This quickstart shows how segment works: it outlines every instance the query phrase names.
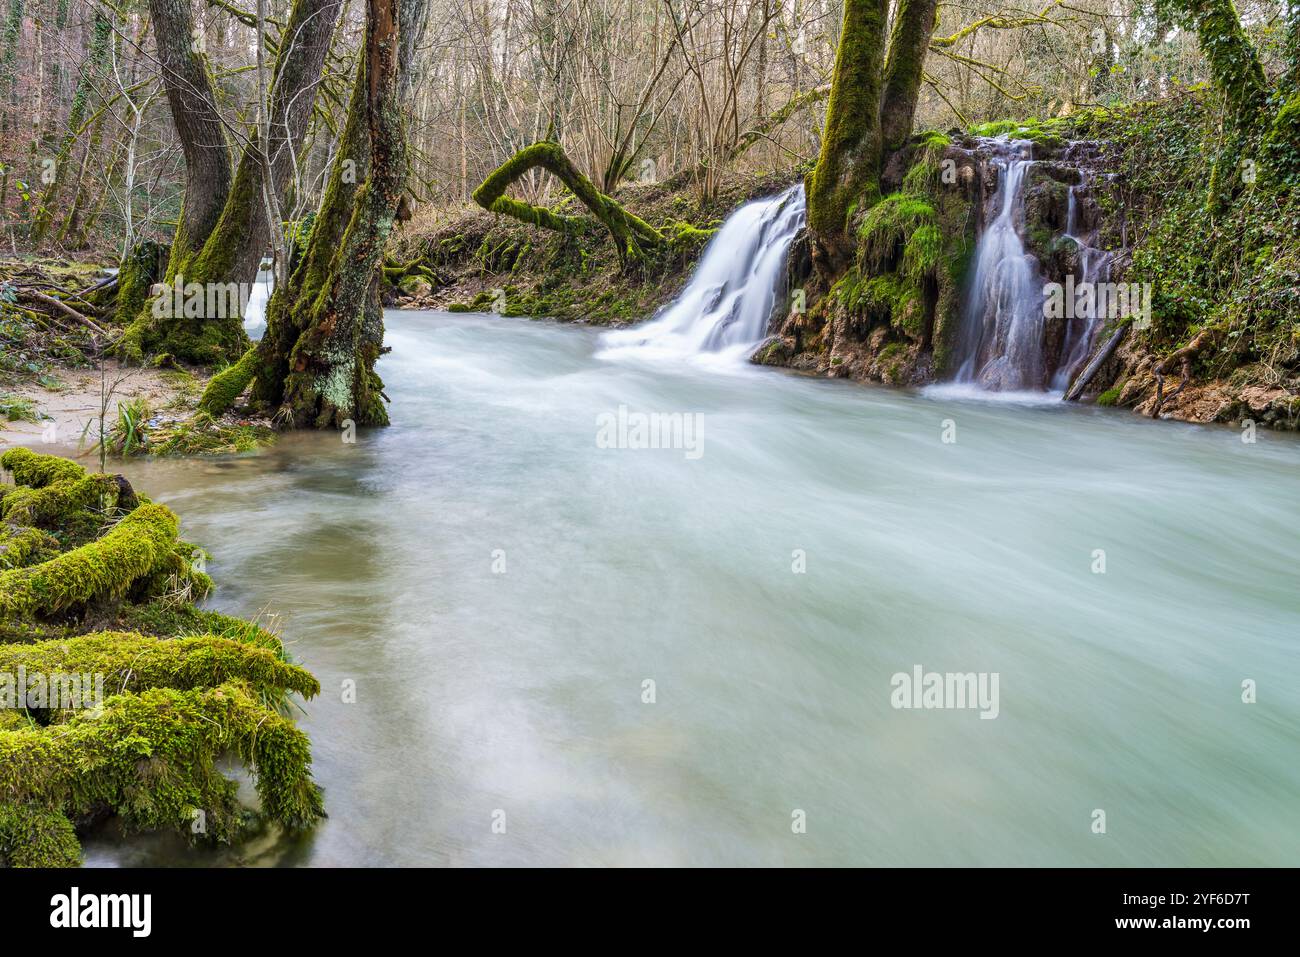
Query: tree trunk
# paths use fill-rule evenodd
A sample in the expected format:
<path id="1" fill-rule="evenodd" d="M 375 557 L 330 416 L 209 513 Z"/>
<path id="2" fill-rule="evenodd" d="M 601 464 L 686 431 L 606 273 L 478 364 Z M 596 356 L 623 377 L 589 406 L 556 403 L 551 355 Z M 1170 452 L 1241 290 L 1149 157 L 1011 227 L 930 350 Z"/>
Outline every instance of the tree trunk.
<path id="1" fill-rule="evenodd" d="M 254 133 L 243 152 L 232 181 L 228 172 L 222 203 L 200 238 L 197 228 L 179 228 L 166 275 L 167 283 L 181 279 L 185 285 L 236 284 L 241 291 L 254 281 L 270 235 L 263 190 L 269 188 L 281 202 L 294 173 L 299 148 L 315 103 L 315 86 L 319 81 L 343 0 L 295 0 L 281 36 L 272 77 L 269 111 L 268 163 L 263 161 L 261 139 Z M 137 359 L 151 353 L 166 352 L 197 362 L 210 363 L 242 354 L 248 345 L 240 315 L 175 317 L 156 317 L 148 307 L 136 319 L 123 342 L 124 355 Z M 168 95 L 178 132 L 188 122 L 179 118 L 172 83 L 168 83 Z M 161 50 L 171 30 L 164 31 L 155 14 L 155 29 Z M 180 0 L 151 0 L 151 7 L 167 7 Z M 272 184 L 265 184 L 264 168 L 272 170 Z M 186 149 L 187 174 L 191 181 L 190 151 Z M 188 137 L 182 132 L 183 147 Z"/>
<path id="2" fill-rule="evenodd" d="M 87 106 L 93 90 L 102 76 L 108 57 L 112 33 L 110 21 L 101 13 L 95 13 L 93 32 L 86 63 L 76 87 L 67 123 L 67 131 L 54 160 L 53 177 L 41 199 L 32 227 L 31 244 L 38 247 L 44 240 L 54 215 L 54 211 L 64 179 L 64 173 L 71 160 L 72 153 L 85 118 Z"/>
<path id="3" fill-rule="evenodd" d="M 281 206 L 293 177 L 300 147 L 315 103 L 315 85 L 320 81 L 332 36 L 342 8 L 342 0 L 295 0 L 283 32 L 272 75 L 270 101 L 265 107 L 269 117 L 269 149 L 263 163 L 261 139 L 256 132 L 240 158 L 228 203 L 214 231 L 205 244 L 200 260 L 189 266 L 198 281 L 251 283 L 267 250 L 271 230 L 263 197 L 265 165 L 271 167 L 271 189 Z"/>
<path id="4" fill-rule="evenodd" d="M 1267 82 L 1257 53 L 1243 30 L 1232 0 L 1174 0 L 1176 7 L 1195 29 L 1201 51 L 1208 61 L 1215 86 L 1225 95 L 1227 106 L 1227 125 L 1232 130 L 1247 130 L 1258 123 L 1268 94 Z"/>
<path id="5" fill-rule="evenodd" d="M 881 138 L 886 157 L 905 146 L 911 134 L 929 40 L 935 28 L 937 0 L 899 0 L 890 40 L 888 57 L 885 64 L 881 111 Z"/>
<path id="6" fill-rule="evenodd" d="M 299 427 L 388 424 L 381 383 L 373 368 L 382 350 L 383 326 L 378 287 L 384 247 L 392 229 L 408 170 L 403 110 L 411 89 L 411 67 L 428 0 L 368 0 L 367 34 L 340 147 L 303 257 L 286 288 L 276 290 L 268 307 L 268 328 L 263 340 L 232 368 L 212 381 L 200 403 L 212 415 L 225 409 L 254 378 L 254 397 L 279 409 L 278 421 Z"/>
<path id="7" fill-rule="evenodd" d="M 24 0 L 10 0 L 8 15 L 5 22 L 3 37 L 3 48 L 0 52 L 0 81 L 3 85 L 7 102 L 11 109 L 5 111 L 5 119 L 18 113 L 14 108 L 17 103 L 17 72 L 16 68 L 18 43 L 21 36 L 25 4 Z M 5 128 L 0 124 L 0 132 Z"/>
<path id="8" fill-rule="evenodd" d="M 202 403 L 210 411 L 223 411 L 255 377 L 254 397 L 271 408 L 279 408 L 284 400 L 285 383 L 290 373 L 290 356 L 310 324 L 314 304 L 330 280 L 332 262 L 342 243 L 351 219 L 355 198 L 370 170 L 370 154 L 367 105 L 366 57 L 360 58 L 345 125 L 322 202 L 315 216 L 305 250 L 287 285 L 275 288 L 267 308 L 267 327 L 262 339 L 251 351 L 256 356 L 231 376 L 232 380 L 206 392 Z"/>
<path id="9" fill-rule="evenodd" d="M 1200 50 L 1209 62 L 1214 85 L 1224 96 L 1225 108 L 1224 123 L 1225 141 L 1215 160 L 1207 193 L 1206 207 L 1211 212 L 1216 211 L 1236 187 L 1239 171 L 1239 159 L 1244 143 L 1263 121 L 1268 93 L 1268 85 L 1257 53 L 1243 30 L 1232 0 L 1173 0 L 1175 8 L 1195 29 Z"/>
<path id="10" fill-rule="evenodd" d="M 200 248 L 215 226 L 230 190 L 231 172 L 224 127 L 217 109 L 204 54 L 195 49 L 194 26 L 189 0 L 149 0 L 150 15 L 153 21 L 158 60 L 168 101 L 185 160 L 186 174 L 183 201 L 173 243 L 173 256 L 186 257 Z"/>
<path id="11" fill-rule="evenodd" d="M 815 264 L 823 275 L 834 275 L 843 270 L 852 257 L 852 244 L 846 228 L 851 209 L 860 204 L 872 205 L 878 197 L 881 154 L 880 99 L 888 0 L 846 0 L 819 161 L 807 180 L 808 222 Z"/>
<path id="12" fill-rule="evenodd" d="M 357 192 L 351 218 L 310 323 L 292 351 L 283 402 L 296 426 L 341 427 L 349 420 L 361 425 L 385 425 L 388 421 L 381 383 L 373 368 L 382 348 L 383 326 L 379 305 L 377 276 L 407 176 L 407 149 L 399 90 L 400 5 L 419 0 L 367 0 L 365 99 L 370 146 L 370 173 L 363 187 Z"/>

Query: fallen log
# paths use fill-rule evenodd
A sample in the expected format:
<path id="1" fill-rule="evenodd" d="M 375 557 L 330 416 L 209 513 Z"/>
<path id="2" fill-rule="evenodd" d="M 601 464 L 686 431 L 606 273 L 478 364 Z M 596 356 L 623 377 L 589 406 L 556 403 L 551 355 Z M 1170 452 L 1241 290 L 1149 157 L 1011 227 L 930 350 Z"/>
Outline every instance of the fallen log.
<path id="1" fill-rule="evenodd" d="M 1101 368 L 1111 357 L 1128 331 L 1129 323 L 1125 322 L 1117 329 L 1070 386 L 1063 398 L 1064 401 L 1076 401 L 1091 382 Z"/>
<path id="2" fill-rule="evenodd" d="M 471 196 L 477 204 L 490 212 L 506 215 L 522 222 L 563 233 L 579 228 L 586 222 L 585 218 L 558 214 L 544 207 L 532 205 L 507 196 L 506 191 L 513 183 L 535 168 L 542 168 L 564 183 L 611 235 L 622 263 L 643 258 L 653 251 L 671 245 L 667 236 L 627 210 L 615 200 L 601 192 L 572 162 L 558 143 L 543 140 L 521 149 L 487 177 Z"/>

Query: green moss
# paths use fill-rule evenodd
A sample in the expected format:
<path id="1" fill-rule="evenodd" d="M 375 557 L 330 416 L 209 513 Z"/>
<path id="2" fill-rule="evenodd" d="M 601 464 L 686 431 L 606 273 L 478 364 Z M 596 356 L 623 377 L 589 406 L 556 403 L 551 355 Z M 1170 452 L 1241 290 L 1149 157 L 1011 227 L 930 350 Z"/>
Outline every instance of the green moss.
<path id="1" fill-rule="evenodd" d="M 119 266 L 117 293 L 114 310 L 114 320 L 120 324 L 130 324 L 144 309 L 149 297 L 152 286 L 162 280 L 167 249 L 154 241 L 146 239 L 139 242 L 130 250 Z M 135 353 L 139 352 L 138 334 L 135 343 Z"/>
<path id="2" fill-rule="evenodd" d="M 232 406 L 236 400 L 248 387 L 258 372 L 260 362 L 257 349 L 253 347 L 245 351 L 239 360 L 214 376 L 209 382 L 200 399 L 198 409 L 210 415 L 220 415 Z"/>
<path id="3" fill-rule="evenodd" d="M 53 536 L 43 530 L 10 524 L 0 525 L 0 570 L 19 568 L 46 560 L 58 552 L 58 542 Z"/>
<path id="4" fill-rule="evenodd" d="M 99 711 L 79 711 L 65 722 L 47 727 L 0 731 L 0 792 L 10 804 L 57 809 L 74 818 L 101 807 L 113 808 L 128 826 L 139 828 L 174 828 L 189 833 L 196 811 L 203 811 L 206 834 L 215 840 L 229 840 L 237 833 L 242 816 L 237 806 L 235 784 L 217 770 L 214 758 L 226 752 L 236 756 L 254 772 L 264 815 L 291 830 L 309 827 L 324 815 L 320 792 L 310 776 L 310 749 L 306 737 L 287 720 L 261 704 L 246 683 L 233 680 L 202 691 L 151 688 L 137 694 L 113 695 Z"/>
<path id="5" fill-rule="evenodd" d="M 1064 141 L 1057 124 L 1051 120 L 1043 122 L 1033 118 L 1024 121 L 1010 120 L 999 120 L 973 125 L 969 130 L 974 136 L 995 137 L 1005 135 L 1014 140 L 1027 140 L 1044 147 L 1054 148 L 1063 145 Z"/>
<path id="6" fill-rule="evenodd" d="M 71 822 L 59 809 L 32 804 L 0 803 L 0 866 L 56 868 L 80 866 L 81 861 L 80 847 Z"/>
<path id="7" fill-rule="evenodd" d="M 140 580 L 163 570 L 182 571 L 175 567 L 176 516 L 162 505 L 145 505 L 134 510 L 100 539 L 38 565 L 0 573 L 0 618 L 18 616 L 47 616 L 96 600 L 123 596 Z"/>
<path id="8" fill-rule="evenodd" d="M 944 252 L 944 239 L 938 224 L 925 224 L 917 228 L 907 240 L 904 250 L 902 272 L 909 277 L 918 280 L 934 271 L 940 263 Z"/>
<path id="9" fill-rule="evenodd" d="M 951 138 L 943 132 L 931 130 L 920 133 L 919 144 L 922 149 L 929 151 L 942 151 L 951 145 Z"/>
<path id="10" fill-rule="evenodd" d="M 122 502 L 123 495 L 130 495 L 115 476 L 97 474 L 70 481 L 63 481 L 37 488 L 17 487 L 0 499 L 0 517 L 11 523 L 47 527 L 60 523 L 87 510 L 109 511 L 132 502 Z"/>
<path id="11" fill-rule="evenodd" d="M 901 248 L 921 226 L 933 225 L 936 219 L 935 209 L 928 198 L 910 193 L 897 192 L 889 195 L 868 210 L 858 230 L 860 244 L 859 261 L 867 269 L 887 269 L 896 266 Z"/>
<path id="12" fill-rule="evenodd" d="M 291 829 L 308 827 L 324 815 L 321 794 L 311 778 L 309 741 L 288 719 L 287 695 L 313 696 L 320 691 L 315 677 L 289 661 L 279 637 L 260 625 L 192 605 L 212 587 L 206 575 L 190 566 L 195 547 L 178 539 L 175 515 L 130 493 L 130 511 L 100 537 L 58 554 L 85 519 L 99 527 L 113 515 L 91 507 L 56 513 L 51 532 L 7 524 L 0 526 L 0 560 L 12 563 L 21 543 L 23 567 L 0 570 L 0 675 L 83 676 L 81 690 L 92 695 L 103 688 L 111 697 L 89 710 L 52 701 L 0 708 L 0 866 L 76 866 L 80 856 L 73 823 L 109 810 L 131 828 L 173 828 L 197 840 L 191 825 L 200 810 L 207 838 L 223 841 L 237 837 L 252 815 L 237 803 L 237 785 L 218 771 L 218 760 L 233 756 L 254 772 L 263 816 Z M 89 482 L 107 479 L 113 488 L 131 489 L 120 477 L 87 475 L 79 465 L 25 450 L 11 450 L 1 461 L 28 485 L 0 488 L 0 505 L 46 493 L 65 495 Z M 128 630 L 104 629 L 115 621 Z M 0 683 L 0 696 L 14 691 Z"/>
<path id="13" fill-rule="evenodd" d="M 1122 387 L 1113 387 L 1100 394 L 1095 403 L 1100 406 L 1114 406 L 1118 401 L 1122 391 Z"/>
<path id="14" fill-rule="evenodd" d="M 1279 191 L 1300 189 L 1300 91 L 1295 91 L 1285 100 L 1278 112 L 1268 133 L 1264 138 L 1261 149 L 1268 185 Z"/>
<path id="15" fill-rule="evenodd" d="M 669 243 L 676 252 L 698 253 L 715 236 L 717 231 L 716 227 L 704 229 L 698 228 L 687 222 L 681 221 L 674 221 L 668 225 L 665 231 L 669 238 Z"/>
<path id="16" fill-rule="evenodd" d="M 37 488 L 61 481 L 78 479 L 86 474 L 85 469 L 76 463 L 61 457 L 36 453 L 26 448 L 12 448 L 0 455 L 0 466 L 11 473 L 16 484 Z"/>
<path id="17" fill-rule="evenodd" d="M 179 637 L 209 634 L 271 648 L 282 654 L 283 650 L 279 637 L 257 624 L 212 610 L 195 608 L 192 604 L 160 599 L 141 604 L 126 604 L 117 609 L 116 624 L 118 629 L 143 633 L 159 637 Z"/>
<path id="18" fill-rule="evenodd" d="M 1242 174 L 1252 170 L 1259 180 L 1237 191 L 1225 190 L 1213 215 L 1206 214 L 1206 187 L 1220 162 L 1222 100 L 1212 89 L 1164 102 L 1114 110 L 1106 122 L 1093 126 L 1092 135 L 1112 141 L 1117 171 L 1124 183 L 1127 220 L 1140 225 L 1126 279 L 1152 283 L 1152 323 L 1134 339 L 1141 348 L 1162 354 L 1186 343 L 1199 328 L 1223 329 L 1215 344 L 1199 353 L 1193 373 L 1216 378 L 1263 360 L 1273 371 L 1268 374 L 1270 384 L 1296 375 L 1298 344 L 1292 337 L 1300 301 L 1294 277 L 1300 269 L 1300 190 L 1275 183 L 1273 157 L 1263 150 L 1243 145 Z"/>
<path id="19" fill-rule="evenodd" d="M 306 671 L 282 660 L 276 650 L 236 640 L 212 636 L 165 639 L 128 632 L 99 632 L 68 639 L 0 646 L 0 674 L 17 674 L 20 667 L 28 674 L 102 675 L 105 685 L 119 692 L 159 687 L 187 690 L 215 686 L 232 679 L 243 682 L 260 697 L 292 691 L 309 698 L 319 693 L 319 683 Z"/>
<path id="20" fill-rule="evenodd" d="M 895 329 L 913 338 L 919 337 L 922 333 L 923 307 L 920 288 L 905 276 L 894 273 L 887 273 L 868 280 L 862 288 L 862 297 L 869 310 L 886 318 Z"/>

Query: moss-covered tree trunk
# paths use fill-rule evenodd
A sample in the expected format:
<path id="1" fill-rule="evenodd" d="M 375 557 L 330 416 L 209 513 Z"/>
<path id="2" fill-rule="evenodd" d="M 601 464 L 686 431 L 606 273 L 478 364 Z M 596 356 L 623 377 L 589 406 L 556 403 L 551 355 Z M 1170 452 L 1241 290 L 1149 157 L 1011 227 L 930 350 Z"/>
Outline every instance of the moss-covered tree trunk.
<path id="1" fill-rule="evenodd" d="M 584 218 L 561 215 L 543 207 L 528 204 L 505 195 L 512 184 L 535 168 L 545 169 L 563 182 L 609 232 L 623 264 L 639 261 L 666 246 L 668 242 L 662 233 L 625 209 L 616 201 L 602 192 L 571 162 L 560 143 L 544 141 L 523 148 L 489 175 L 473 194 L 474 202 L 491 212 L 507 215 L 520 221 L 559 232 L 570 232 L 583 227 L 587 222 Z"/>
<path id="2" fill-rule="evenodd" d="M 852 259 L 852 244 L 847 231 L 847 220 L 859 203 L 873 204 L 878 197 L 881 160 L 880 107 L 888 0 L 846 0 L 833 74 L 819 161 L 807 181 L 808 222 L 814 262 L 824 275 L 835 275 Z"/>
<path id="3" fill-rule="evenodd" d="M 196 49 L 194 23 L 189 0 L 148 0 L 154 30 L 159 68 L 185 162 L 185 184 L 182 205 L 173 242 L 173 257 L 188 257 L 200 248 L 215 226 L 230 190 L 231 168 L 224 127 L 217 108 L 212 83 L 203 51 Z"/>
<path id="4" fill-rule="evenodd" d="M 346 121 L 328 183 L 303 253 L 287 284 L 274 292 L 267 308 L 267 329 L 261 341 L 236 364 L 210 382 L 200 406 L 212 415 L 225 411 L 251 382 L 253 399 L 278 412 L 278 422 L 299 427 L 328 427 L 349 420 L 362 425 L 381 425 L 387 422 L 380 381 L 373 368 L 382 348 L 383 328 L 379 294 L 384 243 L 391 230 L 406 174 L 406 147 L 401 113 L 410 93 L 416 42 L 423 28 L 427 0 L 402 0 L 399 11 L 379 10 L 380 26 L 368 25 L 365 55 L 360 58 Z M 396 74 L 372 83 L 371 72 L 378 65 L 391 74 L 392 37 L 386 37 L 388 18 L 397 17 Z"/>
<path id="5" fill-rule="evenodd" d="M 8 13 L 5 22 L 2 40 L 3 47 L 0 51 L 0 83 L 3 87 L 7 103 L 12 107 L 17 103 L 17 72 L 16 68 L 18 43 L 21 36 L 25 5 L 24 0 L 10 0 Z M 17 111 L 10 109 L 6 114 L 15 115 Z"/>
<path id="6" fill-rule="evenodd" d="M 310 324 L 314 304 L 329 281 L 331 265 L 347 231 L 357 193 L 370 171 L 370 155 L 365 73 L 366 60 L 362 57 L 359 62 L 345 125 L 322 201 L 313 220 L 309 238 L 288 283 L 274 291 L 267 308 L 267 326 L 263 337 L 224 385 L 203 398 L 208 409 L 224 408 L 247 386 L 250 379 L 255 379 L 254 397 L 271 408 L 279 408 L 284 400 L 284 387 L 290 371 L 289 361 L 297 343 Z"/>
<path id="7" fill-rule="evenodd" d="M 911 134 L 929 40 L 935 28 L 937 0 L 899 0 L 890 39 L 888 56 L 885 64 L 881 111 L 881 131 L 882 147 L 886 154 L 903 148 Z"/>
<path id="8" fill-rule="evenodd" d="M 1215 86 L 1224 94 L 1226 105 L 1226 126 L 1233 131 L 1245 131 L 1257 125 L 1262 115 L 1268 92 L 1267 82 L 1257 53 L 1244 32 L 1232 0 L 1170 0 L 1176 13 L 1195 29 L 1201 51 L 1208 61 Z"/>
<path id="9" fill-rule="evenodd" d="M 262 162 L 261 142 L 255 137 L 243 153 L 236 170 L 231 195 L 200 259 L 190 265 L 200 281 L 227 282 L 253 282 L 261 259 L 267 253 L 270 230 L 263 195 L 265 166 L 270 165 L 273 192 L 282 203 L 292 182 L 297 151 L 306 132 L 316 98 L 315 86 L 319 82 L 343 0 L 295 0 L 281 38 L 281 46 L 273 67 L 268 110 L 270 134 L 267 165 Z"/>
<path id="10" fill-rule="evenodd" d="M 388 419 L 381 392 L 382 384 L 373 369 L 382 347 L 383 328 L 376 281 L 407 175 L 407 148 L 399 89 L 400 5 L 420 0 L 368 0 L 364 82 L 367 125 L 370 144 L 370 171 L 365 183 L 355 196 L 351 218 L 311 314 L 311 320 L 291 352 L 282 403 L 296 426 L 340 426 L 349 419 L 360 425 L 386 425 Z"/>
<path id="11" fill-rule="evenodd" d="M 271 117 L 267 164 L 263 162 L 261 141 L 255 134 L 243 152 L 232 179 L 227 172 L 226 187 L 220 205 L 200 239 L 197 229 L 178 230 L 164 281 L 243 289 L 254 282 L 259 262 L 266 253 L 270 229 L 263 192 L 268 185 L 281 205 L 293 176 L 297 154 L 315 103 L 315 94 L 343 0 L 294 0 L 277 52 L 267 109 Z M 152 303 L 137 316 L 122 345 L 125 356 L 136 359 L 162 351 L 207 364 L 243 354 L 248 345 L 240 315 L 226 308 L 221 315 L 208 315 L 206 308 L 195 315 L 153 315 Z M 150 0 L 168 13 L 176 0 Z M 169 83 L 168 92 L 174 119 L 178 113 Z M 272 183 L 265 184 L 264 170 L 270 167 Z M 161 50 L 165 33 L 155 26 Z M 187 175 L 191 153 L 186 151 Z"/>
<path id="12" fill-rule="evenodd" d="M 1213 212 L 1229 197 L 1237 185 L 1240 161 L 1245 143 L 1258 132 L 1264 120 L 1268 93 L 1268 85 L 1257 52 L 1244 32 L 1232 0 L 1166 0 L 1175 17 L 1195 30 L 1201 52 L 1207 58 L 1215 88 L 1224 96 L 1223 144 L 1215 161 L 1207 194 L 1207 208 Z"/>

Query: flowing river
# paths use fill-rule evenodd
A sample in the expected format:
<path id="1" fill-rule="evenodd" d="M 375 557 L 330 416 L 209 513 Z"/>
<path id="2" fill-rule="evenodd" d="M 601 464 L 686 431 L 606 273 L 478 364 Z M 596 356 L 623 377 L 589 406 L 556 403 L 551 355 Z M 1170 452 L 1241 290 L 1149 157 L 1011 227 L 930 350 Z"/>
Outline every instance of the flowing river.
<path id="1" fill-rule="evenodd" d="M 1249 444 L 1237 429 L 1194 427 L 1067 403 L 878 389 L 750 367 L 646 359 L 608 348 L 595 330 L 499 317 L 400 312 L 388 314 L 390 355 L 380 362 L 394 424 L 343 443 L 340 433 L 288 435 L 266 453 L 221 461 L 135 461 L 125 468 L 138 487 L 183 515 L 185 536 L 211 550 L 218 608 L 246 616 L 275 611 L 295 658 L 317 674 L 325 691 L 303 714 L 330 817 L 312 835 L 292 840 L 269 834 L 238 849 L 190 850 L 176 837 L 92 835 L 86 863 L 328 865 L 973 865 L 1293 865 L 1300 842 L 1300 564 L 1300 441 L 1263 431 Z M 997 711 L 893 708 L 891 677 L 923 671 L 998 674 Z M 699 414 L 691 449 L 618 448 L 598 439 L 621 405 L 626 411 Z M 1246 681 L 1255 681 L 1257 703 L 1242 701 Z"/>

